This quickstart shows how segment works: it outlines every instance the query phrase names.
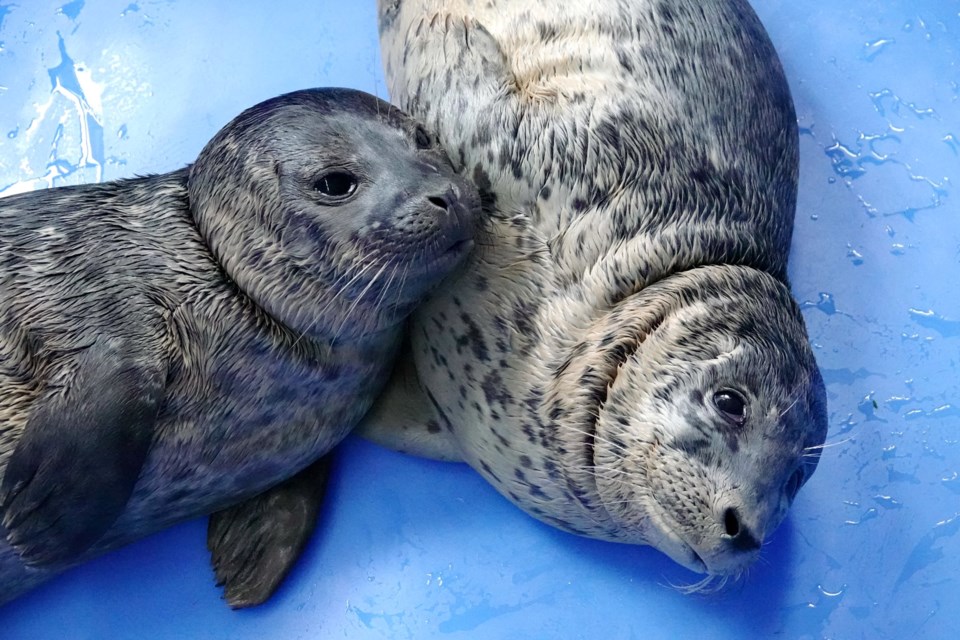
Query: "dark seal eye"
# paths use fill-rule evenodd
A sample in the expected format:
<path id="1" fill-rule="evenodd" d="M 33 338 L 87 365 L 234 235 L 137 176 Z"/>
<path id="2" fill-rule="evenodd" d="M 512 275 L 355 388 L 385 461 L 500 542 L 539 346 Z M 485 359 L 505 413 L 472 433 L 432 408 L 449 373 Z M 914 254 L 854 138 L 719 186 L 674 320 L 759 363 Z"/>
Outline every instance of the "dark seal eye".
<path id="1" fill-rule="evenodd" d="M 422 126 L 417 126 L 414 136 L 416 145 L 418 149 L 423 150 L 430 149 L 432 146 L 432 142 L 430 136 Z"/>
<path id="2" fill-rule="evenodd" d="M 342 199 L 351 195 L 356 191 L 358 184 L 357 177 L 348 172 L 341 170 L 337 170 L 322 175 L 315 183 L 314 188 L 320 193 L 330 198 L 338 199 Z"/>
<path id="3" fill-rule="evenodd" d="M 743 425 L 746 419 L 746 402 L 740 393 L 730 389 L 723 389 L 714 393 L 713 402 L 715 406 L 724 416 L 728 420 L 739 426 Z"/>

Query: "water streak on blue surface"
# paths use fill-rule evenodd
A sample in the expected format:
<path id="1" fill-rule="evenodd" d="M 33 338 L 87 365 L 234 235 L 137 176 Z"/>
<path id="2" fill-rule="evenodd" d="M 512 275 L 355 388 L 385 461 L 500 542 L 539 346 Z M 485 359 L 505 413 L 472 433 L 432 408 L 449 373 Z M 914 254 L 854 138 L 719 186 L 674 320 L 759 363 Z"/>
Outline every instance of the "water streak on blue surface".
<path id="1" fill-rule="evenodd" d="M 105 161 L 104 152 L 104 134 L 99 114 L 94 112 L 85 95 L 77 74 L 77 66 L 67 51 L 64 39 L 58 32 L 58 44 L 61 60 L 57 66 L 48 70 L 53 92 L 62 94 L 72 102 L 77 110 L 80 122 L 80 158 L 74 166 L 59 159 L 70 170 L 60 175 L 66 175 L 80 168 L 91 167 L 95 168 L 95 180 L 101 180 Z"/>
<path id="2" fill-rule="evenodd" d="M 947 318 L 934 312 L 932 309 L 924 310 L 912 308 L 908 310 L 911 317 L 917 324 L 929 329 L 932 329 L 944 337 L 953 337 L 960 336 L 960 321 Z"/>
<path id="3" fill-rule="evenodd" d="M 915 420 L 920 418 L 929 419 L 939 419 L 956 417 L 960 417 L 960 409 L 949 403 L 945 403 L 937 406 L 930 410 L 914 409 L 907 412 L 903 416 L 905 420 Z"/>
<path id="4" fill-rule="evenodd" d="M 856 370 L 845 368 L 831 368 L 821 367 L 821 374 L 825 383 L 829 385 L 836 384 L 845 384 L 849 385 L 859 380 L 874 376 L 885 377 L 885 374 L 867 370 L 861 367 Z"/>
<path id="5" fill-rule="evenodd" d="M 58 13 L 65 15 L 72 20 L 76 20 L 78 17 L 85 4 L 85 0 L 73 0 L 65 4 L 58 9 Z"/>
<path id="6" fill-rule="evenodd" d="M 913 115 L 919 119 L 930 118 L 940 119 L 939 115 L 935 109 L 931 107 L 920 107 L 916 103 L 904 101 L 898 95 L 888 88 L 885 88 L 868 94 L 878 114 L 882 116 L 886 116 L 888 111 L 893 114 L 900 116 L 904 113 L 908 113 Z"/>
<path id="7" fill-rule="evenodd" d="M 936 524 L 915 546 L 909 555 L 895 583 L 895 588 L 899 589 L 904 584 L 916 573 L 937 562 L 945 556 L 942 544 L 938 545 L 938 541 L 942 538 L 955 536 L 960 529 L 960 513 L 955 515 Z"/>

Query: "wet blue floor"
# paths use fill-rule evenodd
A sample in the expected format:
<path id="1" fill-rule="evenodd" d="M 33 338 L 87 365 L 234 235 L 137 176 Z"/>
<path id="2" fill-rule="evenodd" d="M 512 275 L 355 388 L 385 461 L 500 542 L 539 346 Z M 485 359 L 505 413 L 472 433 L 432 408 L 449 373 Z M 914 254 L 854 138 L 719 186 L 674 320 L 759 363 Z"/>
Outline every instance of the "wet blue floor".
<path id="1" fill-rule="evenodd" d="M 832 446 L 750 577 L 717 596 L 685 596 L 668 586 L 697 580 L 653 551 L 574 538 L 540 524 L 516 510 L 467 468 L 408 458 L 356 440 L 344 446 L 319 532 L 293 576 L 268 606 L 238 613 L 227 610 L 214 586 L 204 544 L 205 521 L 190 522 L 72 571 L 0 610 L 0 639 L 124 638 L 747 638 L 947 638 L 960 636 L 960 210 L 956 190 L 960 175 L 960 3 L 955 0 L 755 1 L 785 64 L 802 126 L 800 195 L 791 273 L 828 384 Z M 170 170 L 191 161 L 209 137 L 239 111 L 267 97 L 306 86 L 340 85 L 383 94 L 373 2 L 270 2 L 142 2 L 30 0 L 0 5 L 0 194 Z"/>

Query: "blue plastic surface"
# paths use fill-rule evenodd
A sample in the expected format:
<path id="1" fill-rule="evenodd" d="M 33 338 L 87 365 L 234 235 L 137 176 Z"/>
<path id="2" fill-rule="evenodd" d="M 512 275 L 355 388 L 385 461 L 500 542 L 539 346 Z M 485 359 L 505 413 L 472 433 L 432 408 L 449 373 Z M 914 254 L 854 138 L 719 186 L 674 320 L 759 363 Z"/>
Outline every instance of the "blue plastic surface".
<path id="1" fill-rule="evenodd" d="M 318 532 L 292 576 L 267 606 L 240 612 L 229 611 L 215 588 L 204 543 L 205 521 L 189 522 L 71 571 L 0 609 L 0 639 L 173 638 L 768 638 L 951 638 L 960 636 L 960 221 L 955 184 L 960 174 L 960 4 L 954 0 L 754 0 L 786 67 L 801 124 L 801 182 L 791 274 L 829 388 L 831 447 L 751 575 L 717 595 L 686 596 L 669 586 L 698 579 L 650 549 L 590 541 L 552 530 L 513 508 L 467 467 L 408 458 L 352 438 L 344 445 Z M 190 161 L 218 128 L 243 109 L 275 94 L 308 86 L 350 86 L 384 95 L 373 2 L 71 1 L 22 0 L 0 5 L 0 193 L 171 170 Z"/>

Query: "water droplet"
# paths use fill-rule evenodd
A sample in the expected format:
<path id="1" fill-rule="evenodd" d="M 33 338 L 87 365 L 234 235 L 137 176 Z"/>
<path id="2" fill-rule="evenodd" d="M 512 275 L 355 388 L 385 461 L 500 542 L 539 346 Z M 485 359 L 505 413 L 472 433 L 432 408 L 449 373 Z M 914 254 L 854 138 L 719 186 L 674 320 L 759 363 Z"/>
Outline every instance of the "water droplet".
<path id="1" fill-rule="evenodd" d="M 866 61 L 871 61 L 875 58 L 885 49 L 889 46 L 895 43 L 895 39 L 891 38 L 881 38 L 873 42 L 868 42 L 864 44 L 864 52 L 863 56 Z"/>
<path id="2" fill-rule="evenodd" d="M 955 155 L 960 155 L 960 145 L 953 133 L 947 133 L 942 140 L 948 145 Z"/>

